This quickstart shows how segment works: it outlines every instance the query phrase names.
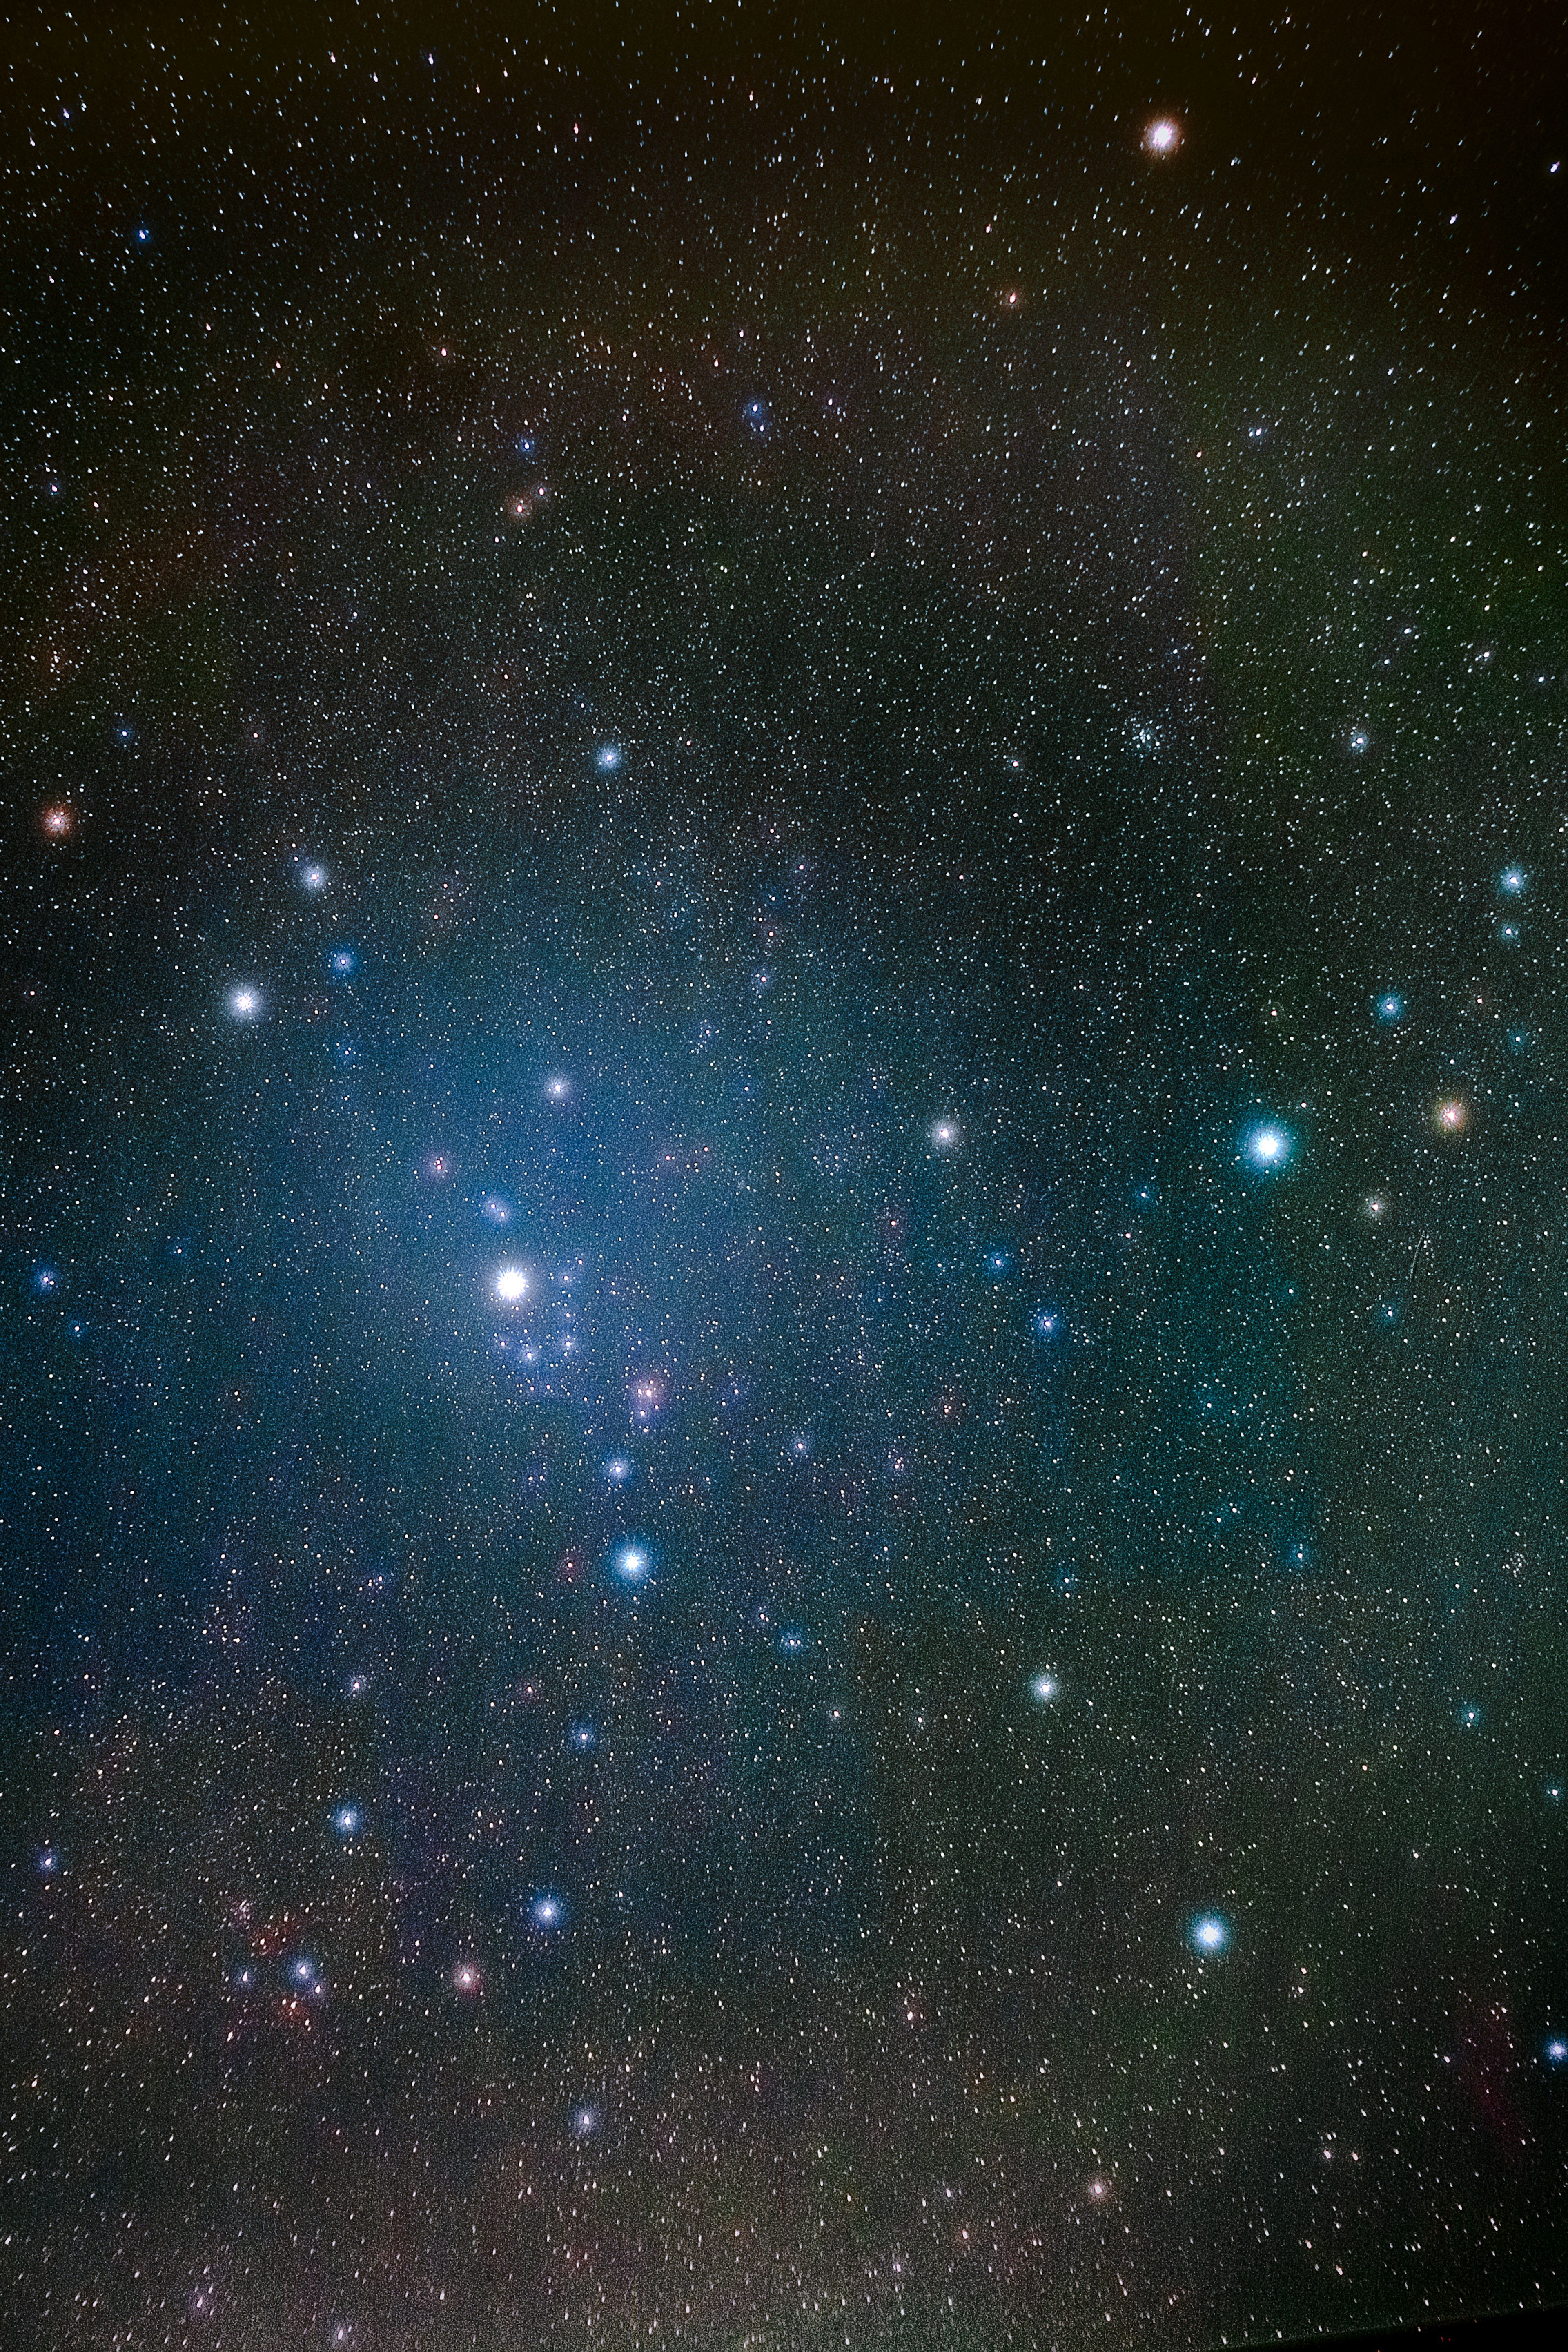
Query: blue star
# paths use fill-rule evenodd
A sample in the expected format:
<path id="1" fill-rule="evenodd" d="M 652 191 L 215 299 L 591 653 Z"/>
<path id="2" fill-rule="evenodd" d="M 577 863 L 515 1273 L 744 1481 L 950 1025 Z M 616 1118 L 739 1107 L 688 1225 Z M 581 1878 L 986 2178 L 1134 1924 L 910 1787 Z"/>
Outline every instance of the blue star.
<path id="1" fill-rule="evenodd" d="M 1467 1701 L 1461 1704 L 1458 1711 L 1458 1718 L 1462 1727 L 1468 1728 L 1476 1727 L 1481 1719 L 1482 1710 L 1478 1702 Z"/>
<path id="2" fill-rule="evenodd" d="M 547 1891 L 537 1895 L 528 1906 L 528 1920 L 538 1933 L 549 1934 L 559 1929 L 564 1923 L 566 1913 L 564 1899 L 558 1894 Z"/>
<path id="3" fill-rule="evenodd" d="M 1060 1681 L 1055 1674 L 1048 1670 L 1037 1673 L 1031 1679 L 1030 1685 L 1030 1698 L 1036 1706 L 1045 1706 L 1053 1703 L 1060 1695 Z"/>
<path id="4" fill-rule="evenodd" d="M 1289 1129 L 1277 1122 L 1265 1122 L 1249 1130 L 1244 1140 L 1243 1148 L 1249 1162 L 1260 1172 L 1272 1173 L 1281 1171 L 1288 1164 L 1292 1155 L 1293 1140 Z"/>
<path id="5" fill-rule="evenodd" d="M 1194 1949 L 1204 1957 L 1217 1957 L 1228 1948 L 1231 1937 L 1229 1923 L 1219 1914 L 1207 1913 L 1197 1916 L 1191 1923 L 1188 1938 Z"/>
<path id="6" fill-rule="evenodd" d="M 1385 992 L 1376 999 L 1375 1008 L 1376 1019 L 1384 1025 L 1395 1025 L 1403 1020 L 1405 1013 L 1405 1001 L 1397 992 L 1390 990 Z"/>
<path id="7" fill-rule="evenodd" d="M 767 438 L 771 429 L 771 417 L 767 403 L 759 397 L 754 396 L 743 406 L 742 418 L 747 430 L 757 439 Z"/>
<path id="8" fill-rule="evenodd" d="M 1554 2067 L 1568 2063 L 1568 2039 L 1554 2034 L 1545 2042 L 1543 2054 L 1547 2063 Z"/>
<path id="9" fill-rule="evenodd" d="M 612 1557 L 612 1570 L 619 1582 L 630 1589 L 639 1589 L 649 1580 L 653 1571 L 653 1559 L 649 1549 L 639 1541 L 630 1541 L 619 1547 Z"/>
<path id="10" fill-rule="evenodd" d="M 350 1840 L 357 1835 L 361 1828 L 361 1817 L 359 1809 L 351 1803 L 344 1803 L 335 1809 L 332 1817 L 333 1831 L 340 1839 Z"/>
<path id="11" fill-rule="evenodd" d="M 613 741 L 604 741 L 597 747 L 594 755 L 594 764 L 601 773 L 613 773 L 622 766 L 623 754 L 620 744 Z"/>
<path id="12" fill-rule="evenodd" d="M 1517 864 L 1511 864 L 1504 868 L 1499 876 L 1498 887 L 1502 895 L 1512 898 L 1522 896 L 1528 886 L 1528 877 L 1526 871 Z"/>
<path id="13" fill-rule="evenodd" d="M 328 971 L 334 980 L 342 981 L 351 978 L 358 968 L 358 957 L 353 950 L 346 946 L 338 946 L 329 950 L 326 959 Z"/>
<path id="14" fill-rule="evenodd" d="M 589 1753 L 597 1748 L 598 1735 L 595 1726 L 585 1720 L 578 1720 L 570 1727 L 568 1738 L 570 1747 L 577 1753 Z"/>

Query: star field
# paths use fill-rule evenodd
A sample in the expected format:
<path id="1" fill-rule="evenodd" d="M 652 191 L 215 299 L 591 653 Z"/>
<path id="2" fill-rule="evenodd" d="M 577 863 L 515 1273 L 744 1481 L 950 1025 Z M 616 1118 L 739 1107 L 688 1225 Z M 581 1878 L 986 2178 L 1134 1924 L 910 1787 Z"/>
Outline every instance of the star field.
<path id="1" fill-rule="evenodd" d="M 30 15 L 0 98 L 6 1042 L 0 1116 L 3 2339 L 20 2352 L 549 2347 L 1204 2347 L 1549 2305 L 1568 2299 L 1568 1714 L 1563 1706 L 1568 516 L 1562 436 L 1568 75 L 1548 11 L 891 15 L 467 7 Z"/>

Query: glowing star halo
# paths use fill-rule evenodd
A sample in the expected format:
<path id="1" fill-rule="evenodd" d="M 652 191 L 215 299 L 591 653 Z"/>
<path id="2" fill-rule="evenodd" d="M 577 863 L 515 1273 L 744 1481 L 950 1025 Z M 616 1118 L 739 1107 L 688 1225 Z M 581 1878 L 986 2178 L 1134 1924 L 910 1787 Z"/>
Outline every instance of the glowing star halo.
<path id="1" fill-rule="evenodd" d="M 1142 142 L 1145 152 L 1159 158 L 1166 158 L 1174 154 L 1180 146 L 1182 136 L 1181 125 L 1176 118 L 1169 116 L 1157 116 L 1145 127 Z"/>
<path id="2" fill-rule="evenodd" d="M 1286 1166 L 1291 1156 L 1292 1139 L 1288 1129 L 1277 1122 L 1270 1121 L 1255 1127 L 1247 1135 L 1244 1147 L 1247 1159 L 1254 1168 L 1266 1172 L 1277 1171 Z"/>
<path id="3" fill-rule="evenodd" d="M 497 1297 L 505 1304 L 517 1304 L 526 1296 L 528 1286 L 527 1275 L 521 1268 L 514 1265 L 505 1265 L 496 1275 L 494 1286 Z"/>

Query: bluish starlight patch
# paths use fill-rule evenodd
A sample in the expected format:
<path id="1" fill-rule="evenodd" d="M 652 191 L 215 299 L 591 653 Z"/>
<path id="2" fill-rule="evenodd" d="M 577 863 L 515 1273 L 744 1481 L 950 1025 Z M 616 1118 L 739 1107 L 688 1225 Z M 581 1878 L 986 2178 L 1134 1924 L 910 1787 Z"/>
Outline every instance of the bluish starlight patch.
<path id="1" fill-rule="evenodd" d="M 1278 1120 L 1264 1120 L 1249 1129 L 1242 1140 L 1242 1152 L 1247 1164 L 1260 1174 L 1276 1174 L 1290 1166 L 1295 1151 L 1294 1139 L 1289 1128 Z"/>

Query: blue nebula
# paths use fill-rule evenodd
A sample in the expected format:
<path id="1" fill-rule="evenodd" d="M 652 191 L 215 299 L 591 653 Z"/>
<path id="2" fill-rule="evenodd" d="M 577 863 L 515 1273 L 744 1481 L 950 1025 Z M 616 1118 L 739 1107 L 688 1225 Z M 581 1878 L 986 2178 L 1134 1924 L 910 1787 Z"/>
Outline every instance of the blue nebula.
<path id="1" fill-rule="evenodd" d="M 1475 1728 L 1481 1721 L 1482 1710 L 1479 1703 L 1472 1701 L 1462 1702 L 1458 1710 L 1458 1719 L 1463 1728 Z"/>
<path id="2" fill-rule="evenodd" d="M 528 1906 L 528 1919 L 535 1931 L 543 1934 L 553 1933 L 563 1926 L 566 1916 L 566 1906 L 563 1897 L 552 1891 L 545 1891 L 534 1896 Z"/>
<path id="3" fill-rule="evenodd" d="M 1554 2034 L 1544 2043 L 1543 2055 L 1548 2064 L 1556 2067 L 1568 2063 L 1568 2039 Z"/>
<path id="4" fill-rule="evenodd" d="M 998 1248 L 988 1252 L 985 1262 L 987 1270 L 994 1278 L 1001 1278 L 1010 1271 L 1012 1264 L 1012 1255 L 1005 1249 Z"/>
<path id="5" fill-rule="evenodd" d="M 604 741 L 597 747 L 594 753 L 594 766 L 602 773 L 613 773 L 622 767 L 623 755 L 621 745 L 613 741 Z"/>
<path id="6" fill-rule="evenodd" d="M 780 1654 L 789 1657 L 795 1657 L 802 1654 L 805 1647 L 804 1636 L 798 1629 L 789 1628 L 779 1633 L 777 1645 Z"/>
<path id="7" fill-rule="evenodd" d="M 1375 1000 L 1375 1009 L 1376 1020 L 1384 1025 L 1396 1025 L 1403 1020 L 1406 1009 L 1404 997 L 1396 991 L 1386 991 Z"/>
<path id="8" fill-rule="evenodd" d="M 339 946 L 329 950 L 326 960 L 328 972 L 334 980 L 344 981 L 352 977 L 358 969 L 358 957 L 353 950 L 346 946 Z"/>
<path id="9" fill-rule="evenodd" d="M 598 1733 L 596 1727 L 587 1720 L 577 1720 L 570 1726 L 568 1735 L 568 1744 L 572 1750 L 579 1753 L 588 1753 L 594 1750 L 598 1744 Z"/>
<path id="10" fill-rule="evenodd" d="M 357 1806 L 346 1802 L 336 1808 L 332 1816 L 332 1826 L 335 1833 L 340 1839 L 348 1840 L 357 1836 L 361 1824 L 361 1815 Z"/>
<path id="11" fill-rule="evenodd" d="M 742 421 L 748 433 L 758 439 L 767 438 L 771 431 L 772 419 L 767 403 L 759 397 L 754 396 L 745 404 L 742 412 Z"/>
<path id="12" fill-rule="evenodd" d="M 1500 893 L 1506 897 L 1516 898 L 1522 895 L 1528 887 L 1528 876 L 1524 869 L 1516 864 L 1511 864 L 1502 870 L 1499 877 L 1498 887 Z"/>
<path id="13" fill-rule="evenodd" d="M 1050 1307 L 1038 1310 L 1032 1319 L 1031 1328 L 1037 1339 L 1046 1342 L 1058 1337 L 1061 1326 L 1061 1319 L 1057 1312 Z"/>

